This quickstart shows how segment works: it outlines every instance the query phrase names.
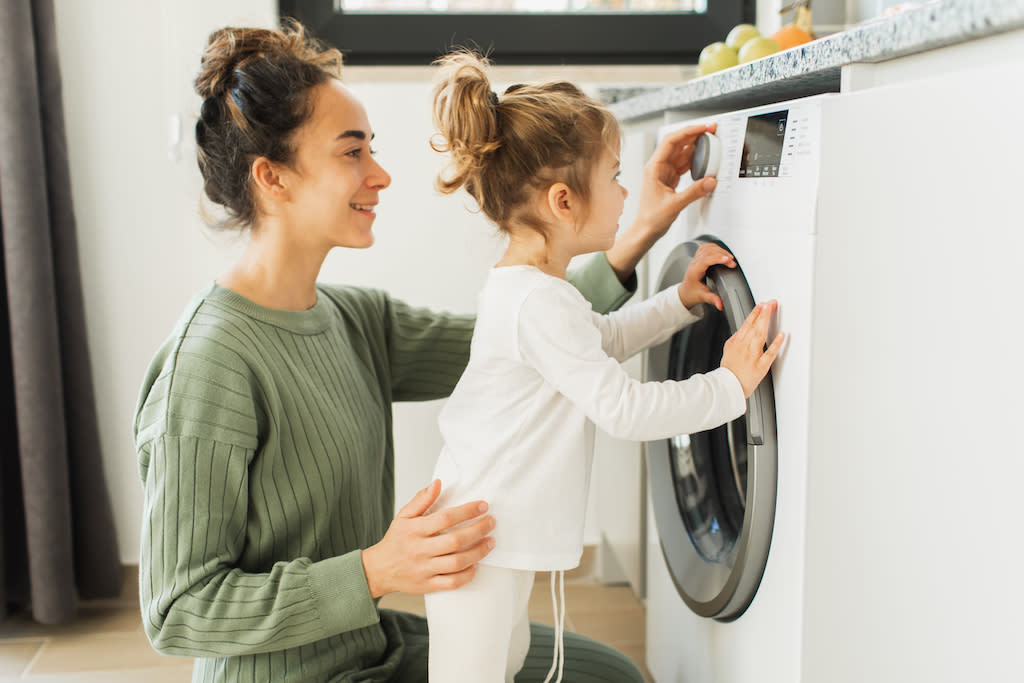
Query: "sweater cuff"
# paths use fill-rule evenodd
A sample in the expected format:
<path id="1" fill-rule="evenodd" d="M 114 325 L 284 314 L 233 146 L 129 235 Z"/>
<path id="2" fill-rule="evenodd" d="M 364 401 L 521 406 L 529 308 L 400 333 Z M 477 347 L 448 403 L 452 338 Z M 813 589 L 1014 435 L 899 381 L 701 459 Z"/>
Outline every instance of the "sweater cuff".
<path id="1" fill-rule="evenodd" d="M 318 607 L 324 629 L 331 635 L 366 627 L 379 622 L 379 614 L 370 593 L 362 562 L 360 549 L 351 552 L 314 563 L 309 567 L 309 584 L 313 599 Z"/>
<path id="2" fill-rule="evenodd" d="M 733 372 L 724 367 L 720 367 L 707 374 L 723 389 L 724 399 L 726 403 L 726 410 L 729 416 L 727 421 L 731 421 L 746 413 L 747 405 L 742 386 L 740 382 Z"/>
<path id="3" fill-rule="evenodd" d="M 603 314 L 620 308 L 637 290 L 637 277 L 635 271 L 630 275 L 625 284 L 621 283 L 608 261 L 605 252 L 599 252 L 587 258 L 583 265 L 573 268 L 568 278 L 572 283 L 590 302 L 594 311 Z"/>

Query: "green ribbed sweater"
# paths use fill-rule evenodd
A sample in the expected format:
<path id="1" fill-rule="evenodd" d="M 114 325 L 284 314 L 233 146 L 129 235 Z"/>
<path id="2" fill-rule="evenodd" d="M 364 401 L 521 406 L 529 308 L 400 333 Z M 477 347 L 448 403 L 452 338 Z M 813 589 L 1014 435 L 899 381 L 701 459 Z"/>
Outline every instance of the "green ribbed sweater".
<path id="1" fill-rule="evenodd" d="M 474 319 L 412 308 L 377 290 L 319 285 L 316 305 L 306 312 L 267 309 L 215 284 L 195 297 L 151 364 L 141 391 L 133 429 L 145 495 L 140 566 L 140 593 L 145 631 L 156 649 L 166 654 L 198 657 L 193 680 L 214 683 L 260 681 L 317 683 L 352 680 L 389 680 L 402 655 L 401 637 L 379 612 L 367 586 L 359 551 L 381 540 L 394 514 L 394 466 L 391 403 L 449 396 L 467 362 Z M 602 256 L 592 259 L 572 279 L 599 311 L 613 310 L 629 297 Z"/>

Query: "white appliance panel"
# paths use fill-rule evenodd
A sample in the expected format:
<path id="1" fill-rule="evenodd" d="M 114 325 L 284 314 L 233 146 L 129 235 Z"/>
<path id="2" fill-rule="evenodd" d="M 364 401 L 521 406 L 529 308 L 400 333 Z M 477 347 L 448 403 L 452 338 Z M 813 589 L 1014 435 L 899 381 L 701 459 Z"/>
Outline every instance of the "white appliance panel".
<path id="1" fill-rule="evenodd" d="M 693 614 L 678 595 L 655 543 L 648 546 L 648 575 L 648 666 L 658 683 L 696 682 L 725 683 L 748 681 L 790 683 L 800 678 L 801 641 L 793 636 L 801 632 L 803 615 L 802 592 L 809 388 L 812 291 L 821 102 L 829 97 L 819 97 L 674 124 L 665 131 L 698 122 L 716 121 L 724 153 L 715 192 L 688 209 L 651 254 L 648 273 L 657 274 L 659 264 L 676 244 L 706 234 L 720 239 L 735 253 L 756 301 L 776 299 L 781 305 L 772 333 L 781 328 L 789 339 L 773 370 L 778 434 L 778 482 L 775 521 L 769 558 L 757 593 L 747 611 L 735 621 L 722 623 Z M 781 111 L 788 112 L 781 163 L 766 177 L 739 177 L 746 128 L 749 118 Z"/>

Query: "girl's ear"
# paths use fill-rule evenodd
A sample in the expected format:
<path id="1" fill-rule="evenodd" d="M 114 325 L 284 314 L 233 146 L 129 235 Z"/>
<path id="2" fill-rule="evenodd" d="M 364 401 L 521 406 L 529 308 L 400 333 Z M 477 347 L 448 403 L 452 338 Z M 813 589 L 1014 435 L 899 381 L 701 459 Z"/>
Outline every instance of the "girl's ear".
<path id="1" fill-rule="evenodd" d="M 287 189 L 283 178 L 277 166 L 267 158 L 262 156 L 256 158 L 253 162 L 250 170 L 254 185 L 255 193 L 267 200 L 279 200 L 285 196 Z"/>
<path id="2" fill-rule="evenodd" d="M 546 192 L 546 207 L 556 221 L 575 226 L 580 200 L 565 183 L 558 182 L 551 185 Z"/>

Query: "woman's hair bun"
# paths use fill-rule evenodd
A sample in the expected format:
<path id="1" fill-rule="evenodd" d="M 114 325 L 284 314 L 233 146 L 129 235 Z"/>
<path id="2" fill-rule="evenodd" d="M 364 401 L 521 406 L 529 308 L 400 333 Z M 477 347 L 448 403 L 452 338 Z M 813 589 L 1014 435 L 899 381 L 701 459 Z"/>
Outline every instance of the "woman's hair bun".
<path id="1" fill-rule="evenodd" d="M 294 133 L 312 115 L 315 88 L 333 78 L 340 78 L 342 56 L 340 52 L 307 35 L 301 24 L 288 19 L 281 30 L 227 27 L 210 34 L 194 84 L 196 92 L 203 100 L 196 125 L 197 159 L 204 181 L 204 190 L 210 200 L 225 207 L 229 217 L 222 225 L 251 226 L 257 217 L 257 208 L 250 180 L 250 167 L 253 160 L 262 156 L 276 163 L 289 164 L 294 156 Z"/>

